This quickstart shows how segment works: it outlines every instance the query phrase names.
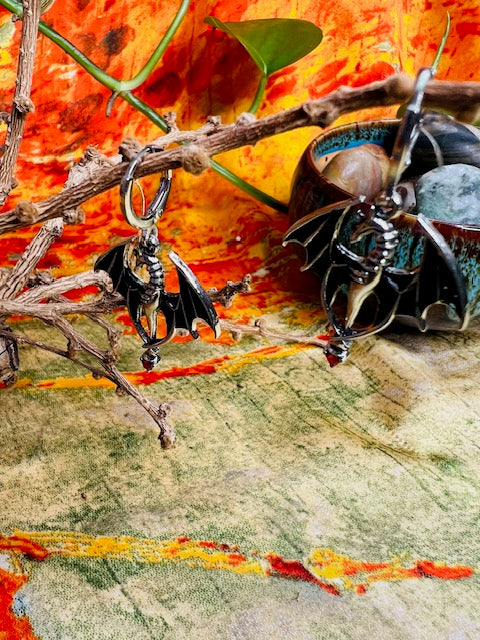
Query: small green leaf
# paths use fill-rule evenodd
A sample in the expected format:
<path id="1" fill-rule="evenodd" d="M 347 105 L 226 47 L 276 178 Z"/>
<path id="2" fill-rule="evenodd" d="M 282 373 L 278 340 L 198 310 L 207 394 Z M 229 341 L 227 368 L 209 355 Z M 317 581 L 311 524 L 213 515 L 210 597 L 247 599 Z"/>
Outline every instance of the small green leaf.
<path id="1" fill-rule="evenodd" d="M 204 19 L 207 24 L 219 29 L 239 41 L 248 52 L 259 68 L 266 77 L 302 58 L 316 47 L 322 41 L 322 30 L 309 21 L 294 19 L 263 19 L 238 22 L 223 22 L 212 15 Z"/>

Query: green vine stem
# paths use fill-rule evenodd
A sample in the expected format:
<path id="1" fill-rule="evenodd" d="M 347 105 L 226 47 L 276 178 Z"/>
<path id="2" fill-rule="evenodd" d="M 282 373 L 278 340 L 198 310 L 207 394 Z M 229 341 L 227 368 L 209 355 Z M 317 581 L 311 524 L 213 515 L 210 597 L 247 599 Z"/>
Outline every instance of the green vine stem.
<path id="1" fill-rule="evenodd" d="M 164 132 L 168 131 L 168 126 L 165 120 L 152 108 L 140 99 L 133 95 L 130 90 L 139 86 L 146 80 L 173 37 L 190 4 L 190 0 L 182 0 L 180 8 L 165 35 L 141 71 L 128 81 L 117 80 L 102 70 L 70 42 L 64 37 L 43 21 L 39 21 L 39 31 L 53 42 L 69 55 L 93 77 L 100 83 L 112 91 L 114 98 L 119 96 L 144 115 Z M 288 209 L 286 205 L 250 184 L 213 159 L 211 165 L 213 170 L 234 185 L 252 197 L 272 208 L 281 212 L 286 213 Z M 0 0 L 0 5 L 21 18 L 23 11 L 22 6 L 15 0 Z M 258 99 L 261 100 L 261 93 Z"/>
<path id="2" fill-rule="evenodd" d="M 189 7 L 191 0 L 182 0 L 179 10 L 161 41 L 143 67 L 131 80 L 118 80 L 103 71 L 71 43 L 42 20 L 39 24 L 39 30 L 68 54 L 90 74 L 102 84 L 117 94 L 135 89 L 145 82 L 159 61 L 183 20 Z M 20 17 L 23 13 L 23 8 L 17 0 L 1 0 L 0 4 L 13 13 Z"/>
<path id="3" fill-rule="evenodd" d="M 174 19 L 165 34 L 144 66 L 130 81 L 119 81 L 119 92 L 130 91 L 137 88 L 145 82 L 161 58 L 184 18 L 190 5 L 190 0 L 182 0 L 180 7 Z"/>
<path id="4" fill-rule="evenodd" d="M 287 213 L 289 209 L 287 205 L 255 187 L 216 161 L 211 158 L 210 163 L 212 170 L 232 184 L 255 199 L 270 207 L 283 213 Z M 129 92 L 122 93 L 122 98 L 144 115 L 165 132 L 169 129 L 165 120 L 159 114 L 143 101 Z"/>
<path id="5" fill-rule="evenodd" d="M 224 178 L 231 183 L 236 186 L 255 199 L 280 212 L 286 214 L 289 206 L 262 191 L 245 181 L 222 165 L 212 159 L 210 161 L 211 167 L 216 173 Z"/>
<path id="6" fill-rule="evenodd" d="M 268 79 L 268 76 L 262 74 L 258 85 L 257 90 L 251 105 L 248 111 L 251 113 L 255 113 L 258 109 L 260 105 L 264 95 Z"/>

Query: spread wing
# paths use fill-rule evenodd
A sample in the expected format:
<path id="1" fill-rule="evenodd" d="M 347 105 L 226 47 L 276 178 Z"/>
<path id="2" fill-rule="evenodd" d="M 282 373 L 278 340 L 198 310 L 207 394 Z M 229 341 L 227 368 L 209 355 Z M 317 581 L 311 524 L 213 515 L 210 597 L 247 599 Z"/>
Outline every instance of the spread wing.
<path id="1" fill-rule="evenodd" d="M 347 209 L 361 203 L 358 198 L 347 199 L 317 210 L 305 216 L 297 221 L 289 228 L 284 237 L 283 244 L 294 243 L 301 245 L 305 250 L 305 261 L 300 270 L 304 271 L 311 268 L 318 275 L 323 276 L 330 264 L 330 246 L 337 224 Z"/>
<path id="2" fill-rule="evenodd" d="M 145 343 L 150 342 L 151 338 L 142 324 L 141 320 L 144 310 L 142 300 L 142 295 L 145 290 L 145 283 L 133 274 L 130 268 L 126 266 L 124 256 L 126 246 L 131 242 L 131 238 L 108 250 L 97 259 L 94 266 L 95 271 L 101 270 L 106 271 L 110 276 L 112 280 L 114 291 L 123 296 L 126 305 L 135 328 Z"/>
<path id="3" fill-rule="evenodd" d="M 428 330 L 432 315 L 435 319 L 434 328 L 439 328 L 439 322 L 447 328 L 463 328 L 468 322 L 468 300 L 464 279 L 450 247 L 439 231 L 423 215 L 417 214 L 419 233 L 414 242 L 418 242 L 423 235 L 423 250 L 420 262 L 410 268 L 400 269 L 394 265 L 385 268 L 374 289 L 366 299 L 357 321 L 348 331 L 349 338 L 356 338 L 380 331 L 389 325 L 395 316 L 413 317 L 421 330 Z M 351 208 L 361 203 L 358 198 L 339 202 L 318 210 L 300 219 L 286 233 L 283 244 L 296 243 L 304 247 L 306 256 L 302 270 L 311 269 L 322 278 L 322 303 L 330 322 L 335 329 L 339 339 L 345 336 L 345 327 L 349 313 L 348 306 L 352 294 L 351 273 L 360 266 L 359 257 L 344 247 L 339 237 L 343 218 L 348 220 Z"/>
<path id="4" fill-rule="evenodd" d="M 179 285 L 179 293 L 161 292 L 159 300 L 159 310 L 163 313 L 166 323 L 166 337 L 150 344 L 151 347 L 161 344 L 174 335 L 177 329 L 182 329 L 188 331 L 194 339 L 198 339 L 197 325 L 198 321 L 202 321 L 210 327 L 218 339 L 221 332 L 219 319 L 210 298 L 191 269 L 175 252 L 171 251 L 168 256 L 176 267 Z"/>
<path id="5" fill-rule="evenodd" d="M 395 317 L 402 316 L 411 323 L 412 318 L 420 330 L 425 331 L 430 328 L 463 329 L 469 321 L 468 299 L 465 281 L 453 252 L 441 233 L 420 213 L 417 217 L 419 230 L 412 241 L 423 244 L 419 263 L 408 268 L 386 267 L 374 287 L 364 301 L 355 322 L 348 327 L 349 309 L 356 290 L 351 275 L 358 265 L 347 251 L 335 253 L 344 257 L 342 262 L 333 262 L 327 270 L 322 281 L 322 303 L 328 318 L 337 335 L 332 341 L 346 337 L 353 339 L 377 332 L 387 327 Z"/>
<path id="6" fill-rule="evenodd" d="M 423 256 L 415 278 L 415 286 L 401 299 L 397 314 L 402 316 L 405 311 L 409 311 L 408 315 L 416 317 L 418 328 L 423 331 L 429 329 L 429 317 L 432 312 L 435 316 L 434 328 L 456 329 L 461 330 L 468 324 L 469 316 L 468 294 L 464 277 L 460 270 L 459 265 L 450 247 L 441 233 L 422 214 L 418 214 L 417 219 L 421 232 L 425 239 Z"/>
<path id="7" fill-rule="evenodd" d="M 109 274 L 113 284 L 114 290 L 126 299 L 129 288 L 132 286 L 131 277 L 128 270 L 124 264 L 124 252 L 126 245 L 131 241 L 129 239 L 109 249 L 98 258 L 94 265 L 94 271 L 104 270 Z"/>

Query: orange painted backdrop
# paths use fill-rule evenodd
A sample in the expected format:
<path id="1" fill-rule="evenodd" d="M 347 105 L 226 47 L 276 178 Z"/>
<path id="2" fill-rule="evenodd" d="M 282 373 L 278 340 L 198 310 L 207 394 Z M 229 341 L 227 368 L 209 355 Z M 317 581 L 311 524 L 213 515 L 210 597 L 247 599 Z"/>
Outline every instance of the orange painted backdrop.
<path id="1" fill-rule="evenodd" d="M 323 0 L 277 0 L 193 0 L 185 19 L 165 55 L 147 82 L 134 92 L 160 113 L 176 110 L 180 128 L 198 128 L 209 114 L 221 115 L 223 122 L 231 122 L 250 105 L 259 78 L 255 67 L 239 44 L 203 23 L 204 16 L 214 15 L 225 21 L 272 17 L 292 17 L 310 20 L 323 29 L 325 39 L 308 57 L 271 76 L 259 117 L 323 95 L 343 84 L 359 85 L 385 77 L 401 69 L 413 74 L 420 66 L 431 62 L 444 29 L 446 11 L 451 13 L 452 29 L 439 70 L 439 78 L 480 81 L 480 13 L 477 0 Z M 256 273 L 255 295 L 242 311 L 256 313 L 259 307 L 280 308 L 288 294 L 290 271 L 282 271 L 287 255 L 279 244 L 286 225 L 286 217 L 257 202 L 209 171 L 198 179 L 177 170 L 169 207 L 161 228 L 162 237 L 190 263 L 206 286 L 218 285 L 249 272 Z M 48 39 L 40 35 L 32 96 L 37 110 L 28 119 L 16 175 L 20 185 L 6 203 L 5 210 L 12 208 L 18 199 L 42 199 L 60 190 L 72 161 L 77 160 L 88 145 L 94 145 L 104 154 L 113 155 L 124 136 L 134 136 L 143 144 L 160 134 L 154 125 L 119 98 L 109 119 L 104 115 L 109 92 Z M 129 0 L 116 1 L 68 0 L 55 3 L 43 18 L 109 74 L 127 80 L 141 68 L 175 15 L 177 3 Z M 94 258 L 117 237 L 131 234 L 119 211 L 116 190 L 86 203 L 87 224 L 69 228 L 41 265 L 57 267 L 57 276 L 91 268 Z M 286 203 L 292 174 L 301 151 L 318 131 L 312 129 L 288 133 L 217 158 L 234 172 Z M 0 108 L 6 110 L 11 103 L 21 22 L 11 23 L 9 14 L 1 9 Z M 12 265 L 31 235 L 30 229 L 2 238 L 0 245 L 1 265 Z M 369 117 L 366 111 L 349 119 Z M 377 114 L 391 114 L 395 111 L 379 110 Z"/>

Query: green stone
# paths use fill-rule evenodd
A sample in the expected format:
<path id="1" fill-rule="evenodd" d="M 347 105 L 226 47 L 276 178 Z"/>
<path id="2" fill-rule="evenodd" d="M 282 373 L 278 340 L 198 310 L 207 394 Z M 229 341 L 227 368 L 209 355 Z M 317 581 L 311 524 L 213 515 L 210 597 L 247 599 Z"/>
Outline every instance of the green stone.
<path id="1" fill-rule="evenodd" d="M 480 226 L 480 169 L 471 165 L 461 164 L 453 164 L 439 167 L 425 174 L 419 179 L 416 187 L 417 207 L 418 212 L 429 218 L 448 222 Z"/>

